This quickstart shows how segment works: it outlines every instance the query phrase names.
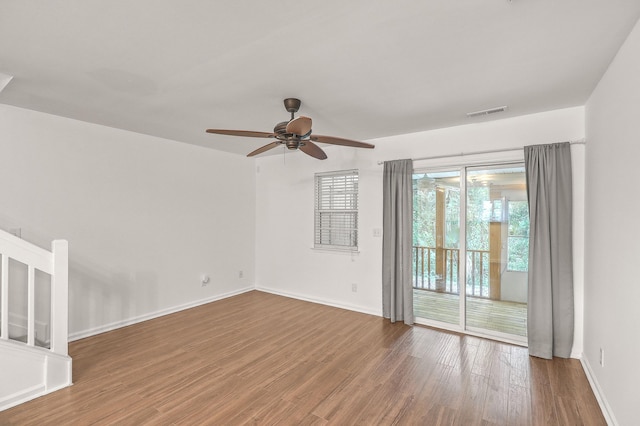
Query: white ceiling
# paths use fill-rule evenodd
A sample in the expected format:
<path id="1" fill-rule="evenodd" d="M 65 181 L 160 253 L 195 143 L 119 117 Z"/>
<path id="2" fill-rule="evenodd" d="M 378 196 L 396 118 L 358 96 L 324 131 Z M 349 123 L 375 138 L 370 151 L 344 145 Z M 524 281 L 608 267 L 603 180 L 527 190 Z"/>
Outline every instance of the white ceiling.
<path id="1" fill-rule="evenodd" d="M 640 0 L 283 0 L 259 1 L 233 0 L 39 0 L 0 0 L 0 73 L 14 77 L 0 94 L 1 103 L 242 154 L 265 144 L 265 140 L 206 134 L 206 127 L 270 131 L 276 123 L 289 119 L 281 100 L 286 97 L 299 97 L 303 102 L 300 113 L 314 118 L 314 133 L 364 140 L 473 122 L 488 118 L 467 118 L 465 113 L 508 104 L 507 112 L 489 116 L 493 119 L 579 105 L 583 105 L 640 15 Z"/>

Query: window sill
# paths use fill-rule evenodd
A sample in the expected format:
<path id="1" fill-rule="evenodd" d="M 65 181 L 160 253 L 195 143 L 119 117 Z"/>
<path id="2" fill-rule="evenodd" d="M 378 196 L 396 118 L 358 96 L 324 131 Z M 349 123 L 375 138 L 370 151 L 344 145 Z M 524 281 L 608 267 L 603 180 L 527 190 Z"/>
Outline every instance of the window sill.
<path id="1" fill-rule="evenodd" d="M 351 255 L 359 255 L 360 251 L 356 248 L 339 248 L 319 247 L 311 247 L 311 250 L 318 252 L 322 252 L 338 254 Z"/>

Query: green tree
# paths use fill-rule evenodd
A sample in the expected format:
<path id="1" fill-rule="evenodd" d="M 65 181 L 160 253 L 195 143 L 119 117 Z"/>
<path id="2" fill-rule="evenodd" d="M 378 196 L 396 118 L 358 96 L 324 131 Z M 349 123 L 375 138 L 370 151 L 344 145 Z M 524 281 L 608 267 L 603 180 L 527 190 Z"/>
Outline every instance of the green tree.
<path id="1" fill-rule="evenodd" d="M 413 246 L 435 247 L 435 201 L 436 197 L 435 190 L 432 184 L 432 180 L 421 174 L 415 174 L 413 181 Z"/>
<path id="2" fill-rule="evenodd" d="M 470 186 L 467 191 L 467 221 L 466 238 L 467 250 L 489 250 L 489 223 L 491 212 L 491 204 L 489 198 L 489 187 L 481 186 L 476 187 Z"/>
<path id="3" fill-rule="evenodd" d="M 508 269 L 512 271 L 528 271 L 529 240 L 529 214 L 527 201 L 509 201 L 508 206 Z"/>

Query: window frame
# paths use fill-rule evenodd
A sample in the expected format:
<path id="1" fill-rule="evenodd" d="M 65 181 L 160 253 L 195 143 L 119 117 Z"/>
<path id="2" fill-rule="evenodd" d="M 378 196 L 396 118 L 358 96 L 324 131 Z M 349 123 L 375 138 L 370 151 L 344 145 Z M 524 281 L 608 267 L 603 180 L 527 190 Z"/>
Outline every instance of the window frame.
<path id="1" fill-rule="evenodd" d="M 359 173 L 358 169 L 345 170 L 317 173 L 314 176 L 314 249 L 338 251 L 358 251 L 359 235 L 358 223 L 359 185 Z M 327 226 L 322 223 L 326 221 L 330 222 Z M 346 226 L 348 221 L 354 226 Z M 342 245 L 341 240 L 349 242 Z"/>

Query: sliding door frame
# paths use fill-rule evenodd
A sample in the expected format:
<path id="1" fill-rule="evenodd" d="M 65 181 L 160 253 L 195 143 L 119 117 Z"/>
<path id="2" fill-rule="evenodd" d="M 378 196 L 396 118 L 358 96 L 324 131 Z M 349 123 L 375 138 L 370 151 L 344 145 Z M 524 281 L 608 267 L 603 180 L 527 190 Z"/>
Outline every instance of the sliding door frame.
<path id="1" fill-rule="evenodd" d="M 458 277 L 459 281 L 458 285 L 459 293 L 459 308 L 460 312 L 459 317 L 459 326 L 462 332 L 467 332 L 466 320 L 467 294 L 466 283 L 467 283 L 466 268 L 466 249 L 467 243 L 466 238 L 467 228 L 466 224 L 467 192 L 467 166 L 464 166 L 459 169 L 460 175 L 460 186 L 459 209 L 459 236 Z"/>
<path id="2" fill-rule="evenodd" d="M 441 164 L 430 166 L 425 160 L 414 163 L 413 173 L 459 172 L 460 178 L 459 229 L 459 249 L 458 268 L 459 324 L 454 324 L 417 317 L 416 324 L 436 327 L 468 335 L 496 340 L 521 346 L 527 346 L 527 338 L 492 330 L 487 330 L 473 327 L 469 328 L 466 323 L 467 297 L 467 291 L 466 287 L 467 277 L 466 264 L 467 228 L 466 224 L 467 212 L 467 169 L 480 167 L 523 166 L 524 162 L 523 150 L 514 155 L 512 154 L 503 159 L 496 160 L 476 158 L 470 158 L 466 161 L 459 157 L 452 158 L 448 160 L 455 160 L 448 164 Z M 482 155 L 469 157 L 484 157 Z"/>

